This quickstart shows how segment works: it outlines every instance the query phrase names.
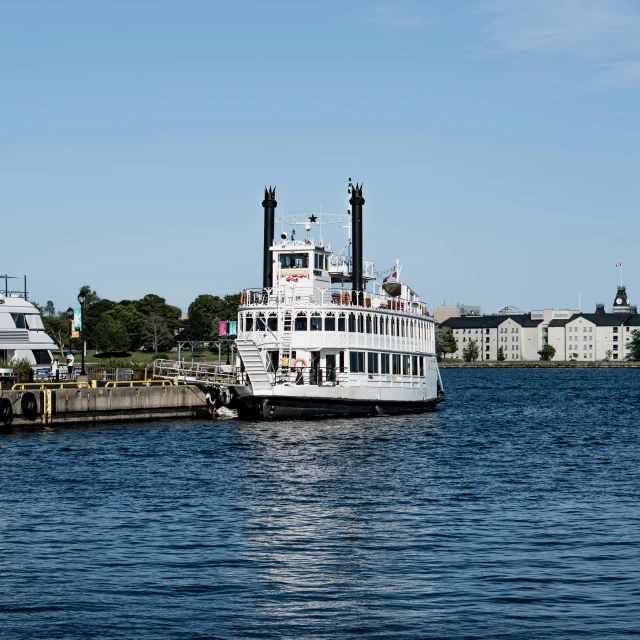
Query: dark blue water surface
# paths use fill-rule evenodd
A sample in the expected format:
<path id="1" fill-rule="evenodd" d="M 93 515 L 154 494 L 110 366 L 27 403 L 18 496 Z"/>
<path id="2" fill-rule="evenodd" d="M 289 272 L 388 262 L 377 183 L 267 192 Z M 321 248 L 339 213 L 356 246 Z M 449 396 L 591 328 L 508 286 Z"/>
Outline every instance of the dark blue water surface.
<path id="1" fill-rule="evenodd" d="M 26 431 L 0 436 L 0 638 L 62 638 L 408 638 L 623 638 L 640 632 L 640 452 L 637 415 L 640 404 L 640 370 L 445 370 L 446 409 L 425 416 L 313 422 L 245 423 L 234 421 L 142 424 Z"/>

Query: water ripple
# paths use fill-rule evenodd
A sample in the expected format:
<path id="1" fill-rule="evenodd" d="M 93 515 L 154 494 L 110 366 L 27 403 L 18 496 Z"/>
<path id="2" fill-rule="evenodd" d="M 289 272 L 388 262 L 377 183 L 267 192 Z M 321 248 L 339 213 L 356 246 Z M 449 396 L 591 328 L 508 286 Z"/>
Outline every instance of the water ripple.
<path id="1" fill-rule="evenodd" d="M 0 638 L 142 638 L 456 638 L 623 638 L 640 632 L 637 610 L 640 599 L 640 509 L 640 453 L 636 415 L 640 371 L 444 370 L 443 375 L 449 398 L 446 410 L 422 416 L 345 421 L 258 423 L 230 421 L 124 425 L 20 432 L 0 437 Z"/>

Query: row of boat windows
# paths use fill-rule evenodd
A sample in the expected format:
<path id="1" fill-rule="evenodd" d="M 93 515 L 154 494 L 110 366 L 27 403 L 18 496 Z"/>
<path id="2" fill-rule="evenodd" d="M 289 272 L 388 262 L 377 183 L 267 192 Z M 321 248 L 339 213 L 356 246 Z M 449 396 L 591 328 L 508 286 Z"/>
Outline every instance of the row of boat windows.
<path id="1" fill-rule="evenodd" d="M 388 374 L 401 375 L 425 376 L 425 358 L 422 356 L 414 356 L 395 354 L 355 351 L 350 351 L 349 354 L 350 373 Z"/>
<path id="2" fill-rule="evenodd" d="M 313 313 L 310 317 L 304 313 L 298 313 L 295 318 L 285 317 L 285 330 L 289 329 L 289 324 L 294 331 L 317 331 L 363 333 L 425 339 L 428 333 L 428 323 L 409 319 L 383 317 L 373 314 L 342 313 L 337 316 L 331 313 L 323 317 L 318 313 Z M 274 315 L 267 316 L 259 315 L 254 318 L 251 314 L 241 319 L 244 323 L 243 331 L 262 331 L 269 330 L 274 332 L 278 330 L 278 318 Z"/>
<path id="3" fill-rule="evenodd" d="M 292 268 L 309 268 L 309 253 L 291 253 L 289 254 L 280 254 L 280 266 L 285 269 Z M 329 264 L 329 256 L 324 254 L 320 254 L 314 253 L 314 269 L 328 270 Z"/>

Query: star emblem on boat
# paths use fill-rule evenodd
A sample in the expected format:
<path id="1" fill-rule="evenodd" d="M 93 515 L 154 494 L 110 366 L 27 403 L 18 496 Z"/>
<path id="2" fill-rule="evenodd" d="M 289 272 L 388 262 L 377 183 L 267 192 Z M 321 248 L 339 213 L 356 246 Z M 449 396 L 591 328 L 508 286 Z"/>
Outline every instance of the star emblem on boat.
<path id="1" fill-rule="evenodd" d="M 309 219 L 311 223 L 315 223 L 317 220 L 317 215 L 316 217 L 313 213 L 310 217 L 309 215 Z"/>

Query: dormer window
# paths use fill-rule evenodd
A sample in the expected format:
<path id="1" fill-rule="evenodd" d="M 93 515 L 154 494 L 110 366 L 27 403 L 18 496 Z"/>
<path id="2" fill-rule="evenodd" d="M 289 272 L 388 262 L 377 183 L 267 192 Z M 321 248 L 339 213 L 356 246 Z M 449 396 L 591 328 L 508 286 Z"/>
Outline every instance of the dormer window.
<path id="1" fill-rule="evenodd" d="M 282 253 L 280 256 L 280 265 L 282 269 L 305 268 L 309 267 L 309 253 Z"/>

